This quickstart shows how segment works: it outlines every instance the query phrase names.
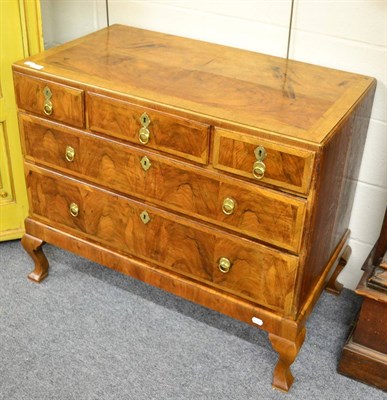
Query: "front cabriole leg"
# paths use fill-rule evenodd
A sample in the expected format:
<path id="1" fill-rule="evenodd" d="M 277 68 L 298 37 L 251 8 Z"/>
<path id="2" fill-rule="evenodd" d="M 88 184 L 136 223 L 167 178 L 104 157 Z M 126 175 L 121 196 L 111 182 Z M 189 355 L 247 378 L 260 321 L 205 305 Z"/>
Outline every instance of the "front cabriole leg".
<path id="1" fill-rule="evenodd" d="M 35 264 L 35 268 L 28 276 L 29 279 L 35 282 L 39 283 L 45 279 L 48 275 L 49 264 L 47 259 L 43 252 L 42 247 L 45 243 L 44 241 L 26 233 L 25 233 L 21 241 L 22 245 L 26 252 L 30 255 L 33 260 Z"/>
<path id="2" fill-rule="evenodd" d="M 273 348 L 279 354 L 279 359 L 274 371 L 273 380 L 273 387 L 282 391 L 288 391 L 294 380 L 294 378 L 291 372 L 290 367 L 294 361 L 305 339 L 306 330 L 304 326 L 298 335 L 295 341 L 272 334 L 268 334 Z"/>

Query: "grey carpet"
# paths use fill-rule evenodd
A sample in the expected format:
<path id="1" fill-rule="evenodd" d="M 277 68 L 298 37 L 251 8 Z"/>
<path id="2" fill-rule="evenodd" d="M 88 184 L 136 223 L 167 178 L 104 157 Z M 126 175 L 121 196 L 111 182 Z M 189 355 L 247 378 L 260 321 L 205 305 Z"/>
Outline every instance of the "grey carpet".
<path id="1" fill-rule="evenodd" d="M 212 399 L 216 400 L 279 399 L 298 399 L 386 399 L 385 393 L 340 375 L 336 372 L 338 359 L 352 320 L 359 306 L 359 299 L 353 292 L 345 290 L 339 298 L 327 294 L 323 295 L 309 320 L 307 338 L 292 369 L 296 380 L 288 395 L 271 389 L 272 371 L 278 356 L 271 348 L 266 334 L 258 329 L 181 299 L 51 246 L 44 247 L 51 265 L 49 277 L 40 285 L 25 279 L 32 266 L 32 261 L 22 249 L 19 241 L 0 243 L 0 400 L 52 400 L 56 399 L 83 400 L 95 399 L 108 400 L 132 399 L 137 400 Z"/>

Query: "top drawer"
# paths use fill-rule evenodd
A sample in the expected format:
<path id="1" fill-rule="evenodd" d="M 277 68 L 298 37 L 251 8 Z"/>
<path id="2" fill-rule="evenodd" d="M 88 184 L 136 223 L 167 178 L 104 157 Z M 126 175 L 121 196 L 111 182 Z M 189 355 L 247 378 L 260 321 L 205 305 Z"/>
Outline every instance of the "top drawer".
<path id="1" fill-rule="evenodd" d="M 86 100 L 87 104 L 89 128 L 94 131 L 104 133 L 142 145 L 182 157 L 205 165 L 208 160 L 209 125 L 204 124 L 149 109 L 123 101 L 92 93 L 87 93 Z"/>
<path id="2" fill-rule="evenodd" d="M 314 158 L 314 152 L 279 144 L 241 133 L 216 128 L 214 140 L 214 150 L 213 163 L 215 168 L 245 177 L 249 178 L 253 181 L 258 181 L 303 194 L 307 194 L 309 189 L 312 174 Z"/>
<path id="3" fill-rule="evenodd" d="M 83 90 L 78 89 L 68 86 L 32 77 L 14 72 L 14 79 L 16 91 L 16 96 L 18 107 L 25 110 L 51 119 L 69 124 L 76 127 L 84 128 L 84 94 Z"/>

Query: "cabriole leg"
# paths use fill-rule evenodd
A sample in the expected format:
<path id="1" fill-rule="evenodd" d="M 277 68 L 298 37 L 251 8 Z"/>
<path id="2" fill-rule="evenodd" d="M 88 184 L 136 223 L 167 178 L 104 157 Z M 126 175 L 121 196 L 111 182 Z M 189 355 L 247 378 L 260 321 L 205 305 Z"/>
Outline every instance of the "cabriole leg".
<path id="1" fill-rule="evenodd" d="M 33 281 L 38 283 L 44 280 L 48 275 L 48 271 L 49 265 L 46 257 L 43 252 L 42 247 L 45 243 L 45 242 L 37 238 L 26 233 L 23 237 L 21 241 L 22 245 L 26 252 L 30 255 L 33 260 L 35 264 L 35 268 L 28 276 L 29 279 Z"/>
<path id="2" fill-rule="evenodd" d="M 294 341 L 272 334 L 268 334 L 273 348 L 279 354 L 279 359 L 274 371 L 273 378 L 273 387 L 282 391 L 287 392 L 293 383 L 294 379 L 290 369 L 291 364 L 293 363 L 305 339 L 306 330 L 304 327 Z"/>

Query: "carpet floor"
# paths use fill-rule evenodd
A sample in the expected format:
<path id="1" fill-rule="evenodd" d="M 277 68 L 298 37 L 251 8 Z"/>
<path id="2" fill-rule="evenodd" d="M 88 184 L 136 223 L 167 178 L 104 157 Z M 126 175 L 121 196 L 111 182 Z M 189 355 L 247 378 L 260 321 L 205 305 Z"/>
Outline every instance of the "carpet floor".
<path id="1" fill-rule="evenodd" d="M 22 249 L 19 241 L 0 242 L 0 400 L 7 400 L 190 400 L 309 399 L 372 400 L 386 399 L 386 393 L 338 374 L 336 370 L 342 347 L 360 304 L 360 300 L 352 291 L 346 290 L 338 297 L 324 293 L 308 321 L 306 340 L 292 368 L 296 379 L 289 393 L 285 394 L 272 389 L 271 382 L 277 355 L 272 349 L 265 332 L 172 295 L 49 245 L 45 245 L 45 252 L 50 263 L 50 275 L 42 284 L 35 284 L 26 279 L 26 275 L 32 268 L 32 261 Z"/>

